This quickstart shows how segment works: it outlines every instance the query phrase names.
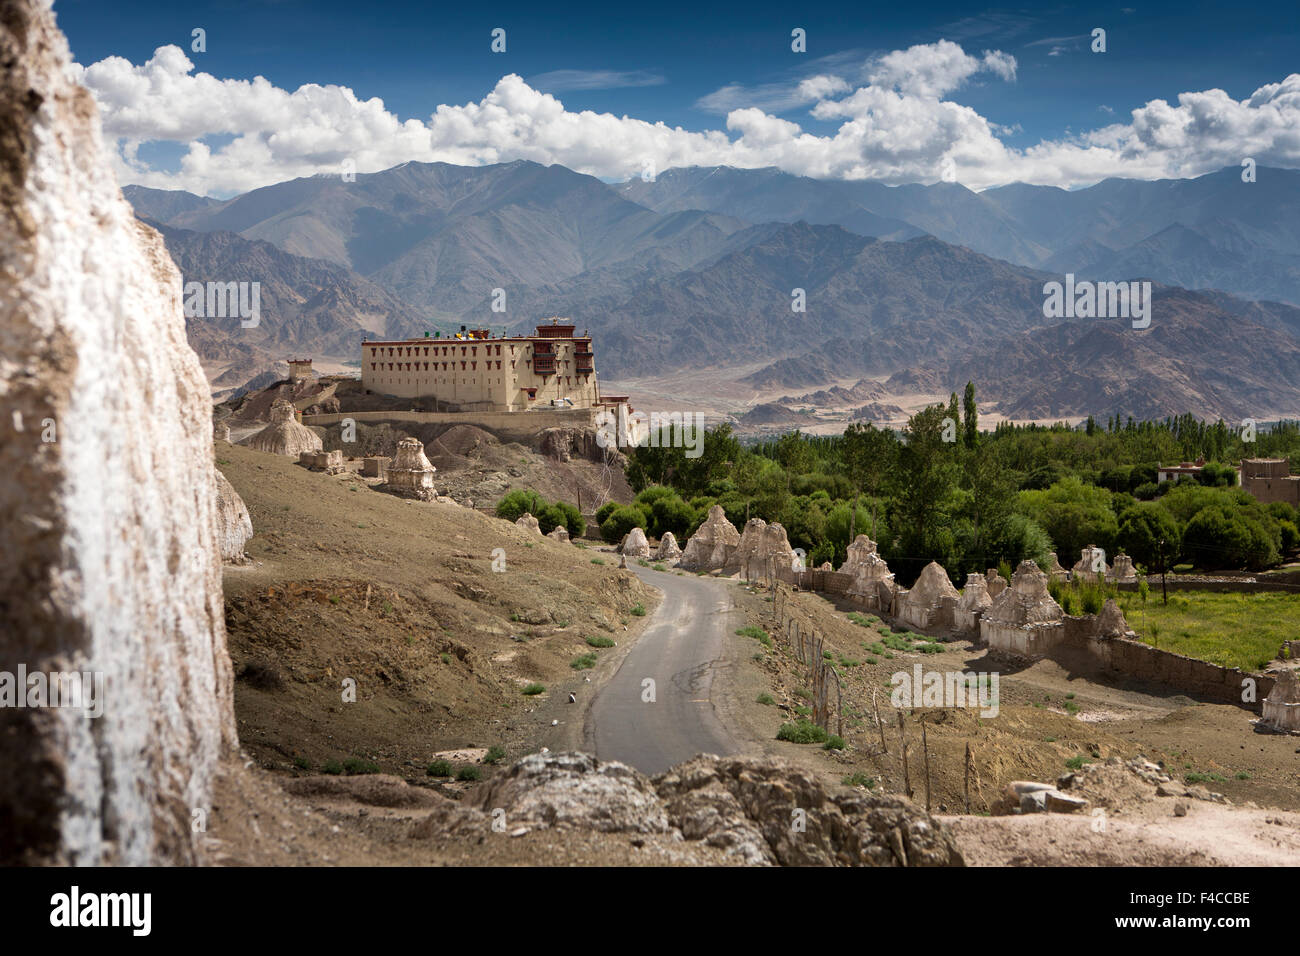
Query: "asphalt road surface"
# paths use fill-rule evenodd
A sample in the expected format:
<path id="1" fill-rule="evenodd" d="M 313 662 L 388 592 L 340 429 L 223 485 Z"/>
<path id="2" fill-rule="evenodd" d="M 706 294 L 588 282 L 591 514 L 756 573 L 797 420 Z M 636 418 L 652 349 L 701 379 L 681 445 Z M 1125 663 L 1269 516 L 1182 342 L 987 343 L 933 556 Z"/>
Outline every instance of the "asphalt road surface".
<path id="1" fill-rule="evenodd" d="M 647 774 L 658 773 L 699 753 L 734 754 L 741 749 L 720 721 L 712 694 L 714 678 L 724 663 L 726 641 L 733 603 L 724 584 L 714 579 L 630 567 L 642 580 L 664 592 L 664 598 L 641 637 L 599 693 L 591 709 L 592 742 L 598 759 L 622 761 Z"/>

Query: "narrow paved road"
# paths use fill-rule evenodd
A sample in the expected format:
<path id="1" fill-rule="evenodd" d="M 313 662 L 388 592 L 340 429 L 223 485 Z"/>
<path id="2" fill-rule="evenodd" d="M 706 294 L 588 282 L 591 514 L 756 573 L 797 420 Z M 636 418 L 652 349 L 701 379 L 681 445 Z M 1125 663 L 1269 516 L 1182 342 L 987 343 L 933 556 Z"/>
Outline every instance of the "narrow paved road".
<path id="1" fill-rule="evenodd" d="M 598 759 L 622 761 L 648 774 L 658 773 L 699 753 L 732 754 L 741 750 L 718 717 L 712 693 L 714 678 L 724 663 L 726 640 L 733 603 L 725 585 L 714 579 L 668 573 L 630 567 L 644 581 L 664 592 L 664 598 L 644 633 L 594 701 L 589 717 L 588 738 Z M 647 700 L 646 680 L 653 680 L 654 701 Z"/>

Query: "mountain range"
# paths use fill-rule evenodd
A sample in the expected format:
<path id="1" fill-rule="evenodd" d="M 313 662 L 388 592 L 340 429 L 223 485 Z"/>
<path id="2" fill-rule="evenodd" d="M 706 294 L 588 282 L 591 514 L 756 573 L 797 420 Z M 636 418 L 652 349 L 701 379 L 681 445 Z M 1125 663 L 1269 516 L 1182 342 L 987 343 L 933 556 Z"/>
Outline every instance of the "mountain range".
<path id="1" fill-rule="evenodd" d="M 1243 182 L 1241 169 L 1229 168 L 1193 179 L 1145 181 L 1109 179 L 1088 188 L 1075 190 L 1016 184 L 975 193 L 955 183 L 890 187 L 875 182 L 814 180 L 769 169 L 743 170 L 720 167 L 670 169 L 650 182 L 634 179 L 618 187 L 620 194 L 661 212 L 689 209 L 709 210 L 751 221 L 800 221 L 838 225 L 858 234 L 901 240 L 922 233 L 1016 264 L 1103 280 L 1135 275 L 1192 289 L 1218 289 L 1249 298 L 1265 298 L 1300 304 L 1300 170 L 1256 168 L 1254 182 Z"/>
<path id="2" fill-rule="evenodd" d="M 361 337 L 406 336 L 458 322 L 514 329 L 553 315 L 569 315 L 595 335 L 604 380 L 690 371 L 758 393 L 802 392 L 868 376 L 885 383 L 884 408 L 906 395 L 946 393 L 972 379 L 1005 416 L 1020 418 L 1182 413 L 1263 418 L 1300 412 L 1300 171 L 1260 168 L 1252 184 L 1232 168 L 1193 180 L 1145 182 L 1111 180 L 1077 191 L 1018 185 L 974 193 L 955 183 L 893 187 L 876 183 L 813 180 L 768 169 L 669 169 L 654 180 L 609 184 L 559 166 L 517 162 L 483 167 L 409 163 L 350 181 L 323 176 L 277 184 L 224 200 L 128 185 L 124 192 L 141 217 L 157 225 L 187 280 L 261 280 L 264 322 L 258 331 L 218 320 L 191 325 L 191 340 L 209 362 L 235 361 L 240 375 L 290 352 L 354 361 Z M 1065 272 L 1106 280 L 1148 279 L 1157 284 L 1152 328 L 1138 331 L 1119 321 L 1044 319 L 1043 284 Z"/>

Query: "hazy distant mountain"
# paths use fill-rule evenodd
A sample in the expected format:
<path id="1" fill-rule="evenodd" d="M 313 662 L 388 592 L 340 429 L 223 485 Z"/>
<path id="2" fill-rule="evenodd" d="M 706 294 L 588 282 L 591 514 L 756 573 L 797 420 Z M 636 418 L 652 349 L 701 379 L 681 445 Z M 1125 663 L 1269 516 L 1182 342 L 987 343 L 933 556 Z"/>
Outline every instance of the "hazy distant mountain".
<path id="1" fill-rule="evenodd" d="M 858 406 L 881 399 L 887 394 L 883 386 L 878 382 L 863 379 L 850 387 L 837 386 L 811 393 L 792 397 L 788 396 L 782 399 L 781 403 L 787 405 L 798 405 L 805 404 L 821 407 Z"/>
<path id="2" fill-rule="evenodd" d="M 1222 289 L 1255 299 L 1288 300 L 1300 286 L 1300 255 L 1280 253 L 1244 236 L 1240 223 L 1220 220 L 1191 228 L 1179 222 L 1124 248 L 1110 250 L 1094 241 L 1055 256 L 1042 267 L 1058 273 L 1072 272 L 1081 277 L 1100 279 L 1122 274 L 1150 276 L 1162 282 L 1194 289 Z"/>
<path id="3" fill-rule="evenodd" d="M 243 328 L 239 316 L 186 319 L 189 339 L 202 358 L 211 361 L 240 359 L 257 364 L 266 354 L 280 361 L 293 354 L 357 358 L 362 338 L 417 335 L 428 326 L 415 309 L 374 283 L 338 265 L 286 253 L 266 241 L 250 241 L 230 232 L 198 232 L 152 223 L 163 235 L 168 250 L 187 282 L 260 282 L 260 317 L 257 327 Z"/>
<path id="4" fill-rule="evenodd" d="M 219 204 L 219 200 L 203 197 L 181 190 L 161 190 L 135 185 L 128 185 L 122 189 L 124 197 L 130 202 L 137 216 L 160 223 L 168 223 L 174 216 Z"/>
<path id="5" fill-rule="evenodd" d="M 704 209 L 755 222 L 775 221 L 838 225 L 861 235 L 898 240 L 926 234 L 1009 261 L 1031 264 L 1046 257 L 1048 251 L 1022 239 L 1014 224 L 998 206 L 958 184 L 888 186 L 870 181 L 819 180 L 788 174 L 773 168 L 746 170 L 723 167 L 692 167 L 664 171 L 652 183 L 636 178 L 615 188 L 623 195 L 657 211 Z"/>
<path id="6" fill-rule="evenodd" d="M 675 216 L 661 216 L 621 197 L 599 180 L 561 167 L 521 162 L 482 167 L 411 163 L 345 182 L 338 176 L 320 176 L 263 187 L 231 200 L 180 211 L 166 220 L 170 225 L 202 231 L 229 230 L 250 239 L 263 239 L 293 254 L 334 262 L 367 276 L 416 307 L 445 318 L 461 316 L 497 288 L 553 282 L 652 251 L 670 266 L 684 267 L 712 253 L 732 233 L 746 225 L 715 214 L 690 210 Z"/>
<path id="7" fill-rule="evenodd" d="M 585 281 L 559 285 L 554 300 L 568 304 L 600 338 L 603 370 L 612 375 L 655 374 L 683 367 L 734 367 L 761 361 L 802 363 L 778 381 L 749 381 L 753 385 L 814 386 L 833 378 L 888 371 L 948 351 L 995 328 L 1002 334 L 1042 323 L 1042 275 L 926 237 L 890 243 L 856 235 L 838 227 L 798 223 L 755 230 L 752 243 L 698 267 L 671 274 L 623 277 L 595 290 Z M 792 311 L 792 292 L 802 288 L 806 312 Z"/>
<path id="8" fill-rule="evenodd" d="M 824 408 L 866 403 L 864 417 L 886 419 L 887 395 L 960 392 L 967 380 L 977 381 L 982 400 L 997 402 L 1000 413 L 1019 418 L 1050 418 L 1119 413 L 1149 416 L 1184 413 L 1264 418 L 1300 412 L 1300 308 L 1157 286 L 1150 330 L 1134 330 L 1130 321 L 1079 319 L 1062 324 L 1043 318 L 1043 284 L 1051 275 L 1016 266 L 928 237 L 893 243 L 857 236 L 838 227 L 797 224 L 754 230 L 754 241 L 700 267 L 665 276 L 618 277 L 593 292 L 591 275 L 557 287 L 556 299 L 574 307 L 601 342 L 601 368 L 608 377 L 651 376 L 695 368 L 702 374 L 766 363 L 738 380 L 760 391 L 801 389 L 851 376 L 893 374 L 883 388 L 871 382 L 802 396 L 794 402 Z M 791 312 L 791 291 L 805 289 L 807 312 Z M 752 416 L 774 426 L 781 420 L 766 408 Z"/>
<path id="9" fill-rule="evenodd" d="M 770 169 L 692 168 L 667 170 L 651 182 L 635 179 L 618 187 L 621 194 L 655 210 L 705 209 L 753 221 L 779 220 L 838 225 L 862 235 L 902 239 L 917 231 L 1019 264 L 1101 278 L 1141 275 L 1191 288 L 1216 288 L 1252 298 L 1271 298 L 1300 304 L 1300 171 L 1259 167 L 1255 183 L 1242 183 L 1240 169 L 1230 168 L 1194 179 L 1149 181 L 1111 179 L 1081 191 L 1017 184 L 976 194 L 954 183 L 889 187 L 877 183 L 814 180 Z"/>
<path id="10" fill-rule="evenodd" d="M 1153 296 L 1151 327 L 1136 331 L 1127 320 L 1081 319 L 972 343 L 970 350 L 930 361 L 891 376 L 885 387 L 895 391 L 959 392 L 966 381 L 976 381 L 982 401 L 997 401 L 999 413 L 1018 419 L 1047 419 L 1118 414 L 1153 419 L 1187 412 L 1234 421 L 1294 417 L 1300 409 L 1300 340 L 1282 331 L 1247 321 L 1218 306 L 1213 297 L 1180 289 L 1159 288 Z M 1300 321 L 1300 310 L 1292 309 L 1292 321 Z"/>
<path id="11" fill-rule="evenodd" d="M 1231 167 L 1193 179 L 1145 181 L 1109 179 L 1088 188 L 1074 191 L 1018 184 L 985 191 L 981 195 L 1005 211 L 1021 234 L 1058 254 L 1089 238 L 1115 249 L 1125 248 L 1177 224 L 1210 236 L 1227 225 L 1235 229 L 1241 242 L 1276 253 L 1295 253 L 1300 247 L 1300 171 L 1259 167 L 1256 182 L 1243 183 L 1240 169 Z"/>

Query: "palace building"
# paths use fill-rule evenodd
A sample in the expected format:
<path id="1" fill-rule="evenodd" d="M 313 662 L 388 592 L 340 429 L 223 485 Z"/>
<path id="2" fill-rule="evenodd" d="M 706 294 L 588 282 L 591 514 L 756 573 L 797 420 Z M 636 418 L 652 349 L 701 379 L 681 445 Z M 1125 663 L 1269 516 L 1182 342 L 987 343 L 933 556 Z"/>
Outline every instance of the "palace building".
<path id="1" fill-rule="evenodd" d="M 574 325 L 557 317 L 538 326 L 534 335 L 493 337 L 487 329 L 465 329 L 450 338 L 434 337 L 396 341 L 366 341 L 362 343 L 362 385 L 367 390 L 392 396 L 434 399 L 448 411 L 520 411 L 541 406 L 593 408 L 601 403 L 590 334 L 576 335 Z"/>

